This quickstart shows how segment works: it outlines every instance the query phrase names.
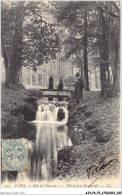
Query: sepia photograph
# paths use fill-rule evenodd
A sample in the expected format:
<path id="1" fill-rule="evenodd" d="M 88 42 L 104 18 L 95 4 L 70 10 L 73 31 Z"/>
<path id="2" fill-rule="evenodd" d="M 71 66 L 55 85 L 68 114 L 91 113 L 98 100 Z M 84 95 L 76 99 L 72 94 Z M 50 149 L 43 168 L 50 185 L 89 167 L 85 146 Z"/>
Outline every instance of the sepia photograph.
<path id="1" fill-rule="evenodd" d="M 1 184 L 2 188 L 90 188 L 120 188 L 120 83 L 120 1 L 23 1 L 17 0 L 13 1 L 1 0 Z"/>

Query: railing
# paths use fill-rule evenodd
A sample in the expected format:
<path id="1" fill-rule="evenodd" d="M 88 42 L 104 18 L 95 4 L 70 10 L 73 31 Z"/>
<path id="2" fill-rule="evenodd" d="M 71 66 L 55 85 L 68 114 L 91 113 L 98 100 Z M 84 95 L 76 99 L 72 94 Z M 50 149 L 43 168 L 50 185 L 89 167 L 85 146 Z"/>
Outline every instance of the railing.
<path id="1" fill-rule="evenodd" d="M 57 97 L 61 96 L 64 97 L 68 97 L 71 93 L 73 90 L 67 90 L 63 89 L 65 90 L 51 89 L 41 89 L 42 92 L 44 92 L 43 95 L 45 97 Z"/>

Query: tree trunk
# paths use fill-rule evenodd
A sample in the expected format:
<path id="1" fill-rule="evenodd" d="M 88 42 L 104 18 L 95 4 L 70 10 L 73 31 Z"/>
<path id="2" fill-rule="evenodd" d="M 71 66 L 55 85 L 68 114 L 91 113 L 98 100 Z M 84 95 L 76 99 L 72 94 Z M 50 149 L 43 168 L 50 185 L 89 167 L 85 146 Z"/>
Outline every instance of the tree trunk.
<path id="1" fill-rule="evenodd" d="M 120 84 L 119 79 L 119 74 L 117 73 L 119 73 L 118 69 L 119 69 L 118 65 L 119 53 L 119 45 L 117 41 L 115 44 L 115 60 L 114 69 L 113 73 L 114 71 L 113 77 L 113 81 L 112 92 L 112 96 L 114 96 L 119 90 L 120 92 L 120 85 L 119 82 Z"/>
<path id="2" fill-rule="evenodd" d="M 97 67 L 95 65 L 94 69 L 95 73 L 95 88 L 98 89 L 98 88 L 97 75 Z"/>
<path id="3" fill-rule="evenodd" d="M 9 87 L 9 75 L 10 71 L 9 67 L 6 67 L 5 65 L 6 78 L 5 83 L 6 87 Z"/>
<path id="4" fill-rule="evenodd" d="M 15 62 L 12 63 L 11 61 L 11 67 L 9 75 L 9 82 L 11 86 L 17 85 L 16 86 L 18 85 L 18 77 L 19 71 L 19 67 L 14 68 L 14 66 Z"/>
<path id="5" fill-rule="evenodd" d="M 77 53 L 78 62 L 80 63 L 81 77 L 84 81 L 84 72 L 83 67 L 84 69 L 82 61 L 82 51 L 78 50 Z"/>
<path id="6" fill-rule="evenodd" d="M 9 73 L 10 71 L 8 59 L 5 47 L 4 38 L 2 38 L 2 52 L 4 60 L 5 70 L 6 75 L 5 82 L 6 87 L 9 87 Z"/>
<path id="7" fill-rule="evenodd" d="M 110 97 L 111 95 L 110 76 L 109 67 L 109 56 L 108 39 L 108 24 L 106 20 L 105 16 L 103 16 L 103 12 L 101 10 L 100 12 L 100 31 L 99 44 L 100 60 L 100 72 L 101 88 L 101 96 L 105 96 Z"/>
<path id="8" fill-rule="evenodd" d="M 22 27 L 23 23 L 23 8 L 24 2 L 18 2 L 17 6 L 15 12 L 16 10 L 15 26 L 14 38 L 13 45 L 13 52 L 11 57 L 10 66 L 10 75 L 9 80 L 11 85 L 18 85 L 18 74 L 20 70 L 21 64 L 22 66 L 21 62 L 22 48 L 22 40 L 23 36 L 22 33 L 23 25 Z"/>
<path id="9" fill-rule="evenodd" d="M 82 80 L 84 76 L 83 73 L 83 65 L 81 60 L 81 76 Z"/>
<path id="10" fill-rule="evenodd" d="M 4 58 L 5 71 L 6 75 L 5 83 L 6 87 L 9 87 L 9 77 L 10 69 L 9 68 L 7 56 L 5 57 Z"/>
<path id="11" fill-rule="evenodd" d="M 87 12 L 85 9 L 84 16 L 84 72 L 85 86 L 86 91 L 87 91 L 91 90 L 89 89 L 89 85 L 88 70 L 88 63 L 87 48 Z"/>

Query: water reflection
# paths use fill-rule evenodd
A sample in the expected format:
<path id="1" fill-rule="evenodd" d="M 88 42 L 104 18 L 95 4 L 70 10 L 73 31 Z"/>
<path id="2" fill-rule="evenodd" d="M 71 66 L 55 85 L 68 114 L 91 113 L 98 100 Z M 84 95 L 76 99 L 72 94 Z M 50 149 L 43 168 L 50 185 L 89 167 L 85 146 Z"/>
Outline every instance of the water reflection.
<path id="1" fill-rule="evenodd" d="M 45 180 L 49 180 L 55 177 L 57 172 L 57 155 L 58 151 L 66 146 L 72 145 L 71 144 L 71 142 L 68 136 L 68 131 L 67 126 L 63 125 L 63 126 L 54 125 L 39 123 L 41 124 L 36 124 L 36 129 L 37 127 L 36 134 L 35 149 L 31 156 L 31 171 L 30 176 L 31 180 L 39 180 L 43 179 Z"/>
<path id="2" fill-rule="evenodd" d="M 62 149 L 66 146 L 71 146 L 72 144 L 70 139 L 68 136 L 68 129 L 66 125 L 54 124 L 49 124 L 41 123 L 37 122 L 37 123 L 30 124 L 33 128 L 34 131 L 35 129 L 35 135 L 33 141 L 32 139 L 33 145 L 31 149 L 30 164 L 30 171 L 28 172 L 24 172 L 18 173 L 14 175 L 16 182 L 23 182 L 24 180 L 29 181 L 51 180 L 56 177 L 57 173 L 57 157 L 58 151 Z M 7 179 L 10 181 L 9 179 L 10 175 L 8 171 L 7 175 Z M 4 179 L 5 180 L 6 176 Z"/>

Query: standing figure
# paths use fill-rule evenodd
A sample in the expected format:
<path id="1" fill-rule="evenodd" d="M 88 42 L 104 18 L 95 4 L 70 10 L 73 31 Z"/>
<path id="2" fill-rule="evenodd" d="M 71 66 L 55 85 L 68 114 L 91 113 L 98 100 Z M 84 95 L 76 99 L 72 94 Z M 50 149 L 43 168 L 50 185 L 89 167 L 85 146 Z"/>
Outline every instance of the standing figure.
<path id="1" fill-rule="evenodd" d="M 59 80 L 58 90 L 63 90 L 63 80 L 61 76 Z"/>
<path id="2" fill-rule="evenodd" d="M 84 82 L 83 81 L 81 78 L 79 73 L 76 73 L 76 77 L 75 88 L 75 94 L 76 102 L 79 103 L 79 100 L 82 99 L 83 95 Z"/>
<path id="3" fill-rule="evenodd" d="M 53 89 L 53 85 L 54 81 L 52 74 L 49 79 L 49 89 Z"/>

